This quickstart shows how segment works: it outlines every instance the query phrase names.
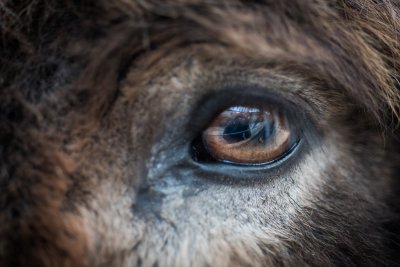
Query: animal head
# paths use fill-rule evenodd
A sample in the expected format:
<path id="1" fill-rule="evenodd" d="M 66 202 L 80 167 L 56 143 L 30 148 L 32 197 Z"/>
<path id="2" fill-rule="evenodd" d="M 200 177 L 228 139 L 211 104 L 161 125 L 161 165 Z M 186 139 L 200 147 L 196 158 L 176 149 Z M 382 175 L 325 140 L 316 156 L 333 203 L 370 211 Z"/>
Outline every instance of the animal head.
<path id="1" fill-rule="evenodd" d="M 0 257 L 2 266 L 291 266 L 370 266 L 398 264 L 398 182 L 399 150 L 398 139 L 400 51 L 400 7 L 397 1 L 348 0 L 222 1 L 177 0 L 159 1 L 120 0 L 104 1 L 4 1 L 0 2 L 1 31 L 0 120 Z"/>

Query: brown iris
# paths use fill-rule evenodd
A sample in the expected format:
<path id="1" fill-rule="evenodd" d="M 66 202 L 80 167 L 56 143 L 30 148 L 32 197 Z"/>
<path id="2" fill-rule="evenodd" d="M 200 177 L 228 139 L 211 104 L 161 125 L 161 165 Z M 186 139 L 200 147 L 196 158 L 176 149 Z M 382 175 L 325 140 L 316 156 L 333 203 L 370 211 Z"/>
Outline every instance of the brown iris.
<path id="1" fill-rule="evenodd" d="M 287 120 L 285 116 L 274 110 L 262 109 L 238 106 L 230 108 L 219 114 L 202 134 L 202 140 L 206 150 L 215 160 L 225 162 L 241 164 L 261 164 L 271 162 L 280 158 L 292 147 L 295 140 Z"/>

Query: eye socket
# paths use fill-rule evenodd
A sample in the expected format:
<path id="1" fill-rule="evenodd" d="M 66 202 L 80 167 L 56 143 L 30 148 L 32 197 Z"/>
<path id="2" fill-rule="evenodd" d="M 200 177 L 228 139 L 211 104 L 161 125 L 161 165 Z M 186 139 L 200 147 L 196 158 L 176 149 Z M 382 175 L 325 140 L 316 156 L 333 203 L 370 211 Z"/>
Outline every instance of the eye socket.
<path id="1" fill-rule="evenodd" d="M 211 161 L 243 165 L 256 165 L 272 163 L 285 157 L 298 144 L 298 137 L 295 130 L 289 124 L 289 122 L 285 115 L 275 109 L 262 109 L 244 106 L 232 106 L 218 115 L 201 134 L 192 148 L 195 153 L 195 160 L 200 161 L 213 162 Z"/>

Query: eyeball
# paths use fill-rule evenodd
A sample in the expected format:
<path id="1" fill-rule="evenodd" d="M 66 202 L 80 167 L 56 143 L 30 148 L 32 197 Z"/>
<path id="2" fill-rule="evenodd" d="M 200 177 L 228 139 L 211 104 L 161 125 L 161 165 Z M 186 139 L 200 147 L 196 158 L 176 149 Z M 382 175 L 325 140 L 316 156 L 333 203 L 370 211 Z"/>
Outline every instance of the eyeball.
<path id="1" fill-rule="evenodd" d="M 215 117 L 208 126 L 201 134 L 201 141 L 205 149 L 209 156 L 219 162 L 243 165 L 255 165 L 271 163 L 284 157 L 293 147 L 298 141 L 298 137 L 295 131 L 284 114 L 275 109 L 247 107 L 245 106 L 234 106 L 227 109 Z"/>

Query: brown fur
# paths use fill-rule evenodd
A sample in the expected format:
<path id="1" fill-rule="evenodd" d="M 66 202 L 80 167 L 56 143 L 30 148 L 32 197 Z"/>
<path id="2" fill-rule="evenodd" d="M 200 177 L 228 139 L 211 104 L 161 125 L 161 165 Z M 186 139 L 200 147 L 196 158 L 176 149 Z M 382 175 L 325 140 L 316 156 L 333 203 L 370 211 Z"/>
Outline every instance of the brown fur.
<path id="1" fill-rule="evenodd" d="M 396 0 L 365 0 L 209 1 L 187 0 L 149 1 L 124 0 L 104 1 L 4 1 L 0 2 L 1 49 L 0 102 L 0 263 L 5 266 L 313 266 L 398 265 L 398 179 L 398 119 L 400 115 L 400 41 L 400 6 Z M 260 201 L 271 186 L 265 183 L 242 186 L 199 182 L 206 189 L 188 201 L 194 205 L 187 208 L 175 193 L 157 195 L 143 190 L 146 178 L 159 187 L 165 186 L 151 175 L 164 161 L 159 156 L 175 143 L 169 140 L 191 138 L 180 132 L 181 121 L 188 120 L 190 107 L 198 105 L 204 94 L 218 89 L 223 82 L 253 82 L 279 88 L 288 86 L 294 90 L 286 93 L 300 96 L 314 108 L 310 113 L 322 138 L 324 156 L 317 159 L 312 148 L 301 178 L 292 181 L 299 196 L 290 196 L 290 190 L 264 196 L 270 200 Z M 277 188 L 286 187 L 278 176 Z M 164 177 L 174 176 L 166 171 Z M 222 228 L 217 222 L 227 223 Z"/>

